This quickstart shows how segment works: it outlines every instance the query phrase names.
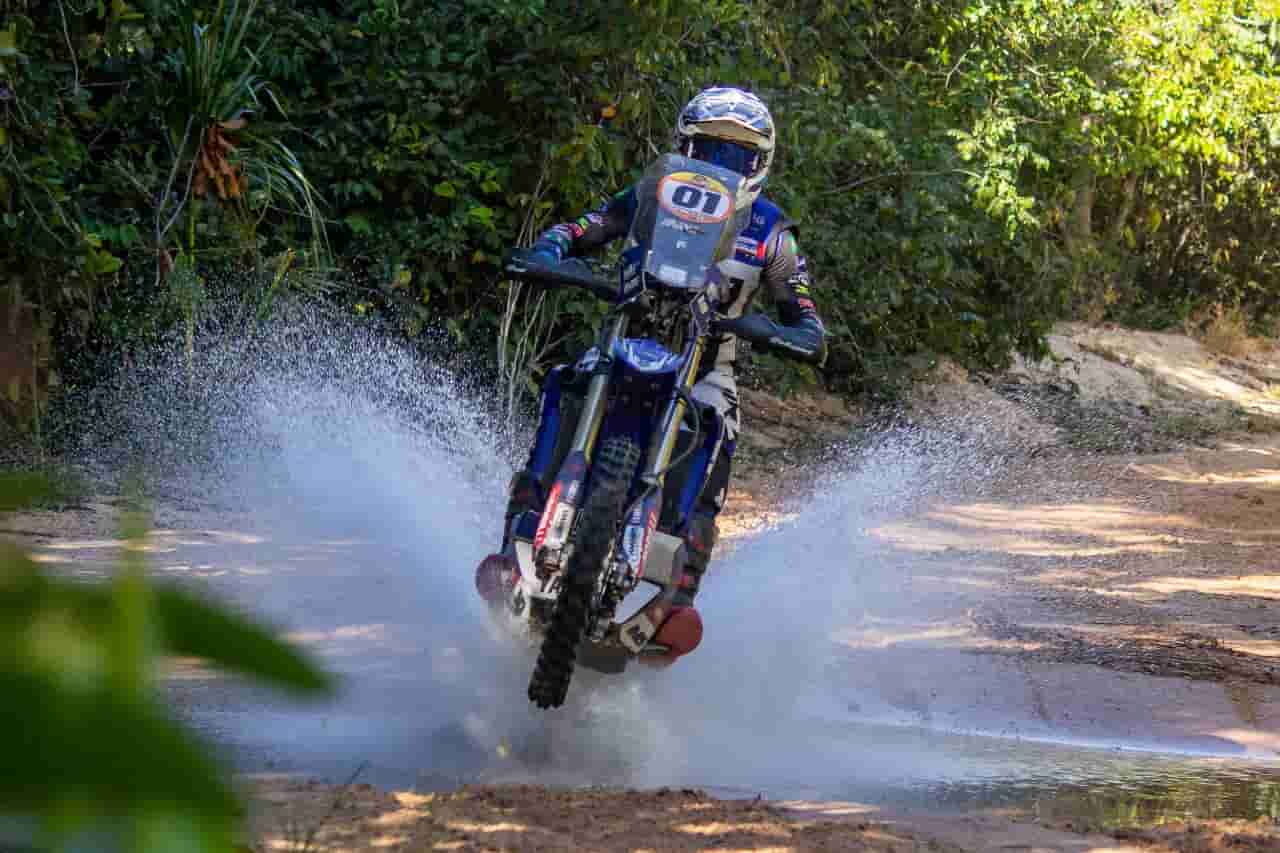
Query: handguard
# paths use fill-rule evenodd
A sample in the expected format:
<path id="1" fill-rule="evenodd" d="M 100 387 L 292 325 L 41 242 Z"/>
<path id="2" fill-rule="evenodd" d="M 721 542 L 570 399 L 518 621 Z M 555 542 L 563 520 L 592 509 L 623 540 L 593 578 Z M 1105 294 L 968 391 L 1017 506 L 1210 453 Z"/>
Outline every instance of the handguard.
<path id="1" fill-rule="evenodd" d="M 509 253 L 504 264 L 504 271 L 513 278 L 553 286 L 569 286 L 580 287 L 607 301 L 616 302 L 620 296 L 618 285 L 599 276 L 586 262 L 576 258 L 566 259 L 554 264 L 549 264 L 529 249 L 517 249 Z"/>
<path id="2" fill-rule="evenodd" d="M 817 331 L 801 326 L 782 326 L 763 313 L 754 313 L 735 318 L 719 318 L 714 327 L 719 331 L 731 333 L 756 345 L 766 347 L 790 358 L 816 363 L 821 361 L 824 353 L 822 335 Z"/>

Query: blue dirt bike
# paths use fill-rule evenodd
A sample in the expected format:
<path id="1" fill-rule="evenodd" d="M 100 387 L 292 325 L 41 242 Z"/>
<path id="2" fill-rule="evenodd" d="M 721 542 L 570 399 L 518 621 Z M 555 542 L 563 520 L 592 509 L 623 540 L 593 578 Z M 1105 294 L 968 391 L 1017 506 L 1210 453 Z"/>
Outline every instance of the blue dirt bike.
<path id="1" fill-rule="evenodd" d="M 605 672 L 620 672 L 632 658 L 664 657 L 673 650 L 653 640 L 671 608 L 685 565 L 682 534 L 723 438 L 724 426 L 716 412 L 690 398 L 722 300 L 718 262 L 731 256 L 749 211 L 735 211 L 734 199 L 742 176 L 709 164 L 672 154 L 653 162 L 637 186 L 637 212 L 614 280 L 578 258 L 548 265 L 524 250 L 512 253 L 505 268 L 511 277 L 545 285 L 581 287 L 612 304 L 595 344 L 574 367 L 553 370 L 544 388 L 542 418 L 531 456 L 534 468 L 556 472 L 540 511 L 515 515 L 509 532 L 518 571 L 502 612 L 513 629 L 540 648 L 528 690 L 529 699 L 543 709 L 563 704 L 576 663 Z M 645 583 L 653 592 L 634 613 L 618 619 L 619 604 Z M 644 325 L 650 337 L 628 337 L 629 328 Z"/>

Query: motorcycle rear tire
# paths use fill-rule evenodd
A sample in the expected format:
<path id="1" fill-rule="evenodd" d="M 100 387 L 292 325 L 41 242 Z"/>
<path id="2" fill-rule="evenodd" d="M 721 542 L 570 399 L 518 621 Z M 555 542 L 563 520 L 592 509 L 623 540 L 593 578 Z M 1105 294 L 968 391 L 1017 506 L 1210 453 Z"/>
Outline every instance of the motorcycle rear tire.
<path id="1" fill-rule="evenodd" d="M 625 509 L 630 484 L 640 458 L 640 450 L 633 440 L 625 437 L 612 437 L 603 442 L 597 451 L 592 473 L 592 488 L 581 512 L 573 553 L 564 574 L 564 581 L 550 624 L 544 637 L 528 689 L 528 698 L 540 708 L 560 707 L 565 700 L 573 672 L 578 648 L 588 624 L 597 579 L 612 550 Z"/>

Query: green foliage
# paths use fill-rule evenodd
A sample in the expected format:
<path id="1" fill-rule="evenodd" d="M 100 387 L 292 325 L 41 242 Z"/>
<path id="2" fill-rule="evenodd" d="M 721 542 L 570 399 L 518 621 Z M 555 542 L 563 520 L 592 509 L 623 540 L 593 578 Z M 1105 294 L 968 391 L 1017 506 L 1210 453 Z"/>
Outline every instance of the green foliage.
<path id="1" fill-rule="evenodd" d="M 270 305 L 258 289 L 285 256 L 301 269 L 327 269 L 333 297 L 359 311 L 386 310 L 408 335 L 444 328 L 462 348 L 486 347 L 508 323 L 497 260 L 518 238 L 581 213 L 627 184 L 653 155 L 666 149 L 675 112 L 697 89 L 717 81 L 753 87 L 778 117 L 781 143 L 769 191 L 799 222 L 833 340 L 825 382 L 854 390 L 899 374 L 910 357 L 943 354 L 975 365 L 998 366 L 1014 348 L 1034 353 L 1051 321 L 1067 313 L 1169 324 L 1206 304 L 1239 304 L 1256 319 L 1280 316 L 1277 250 L 1280 47 L 1275 0 L 915 0 L 889 5 L 790 0 L 768 6 L 736 0 L 569 4 L 545 0 L 241 0 L 76 4 L 19 2 L 0 30 L 0 79 L 14 97 L 1 102 L 0 211 L 9 240 L 0 247 L 0 270 L 43 315 L 64 356 L 85 329 L 97 347 L 146 338 L 169 323 L 198 324 L 200 285 L 214 268 L 234 263 L 252 269 L 249 304 Z M 561 342 L 556 358 L 581 341 L 599 306 L 566 298 L 545 340 Z M 167 288 L 171 269 L 190 279 Z"/>
<path id="2" fill-rule="evenodd" d="M 309 264 L 328 266 L 326 232 L 319 197 L 288 142 L 295 132 L 255 70 L 259 62 L 250 42 L 260 23 L 256 1 L 234 0 L 213 5 L 193 2 L 83 3 L 12 1 L 0 29 L 0 284 L 1 304 L 35 312 L 34 321 L 22 320 L 33 353 L 55 344 L 59 364 L 87 344 L 98 350 L 136 341 L 193 314 L 193 306 L 162 298 L 177 253 L 191 255 L 194 263 L 211 265 L 233 261 L 254 268 L 290 247 L 298 247 Z M 0 416 L 28 424 L 46 396 L 48 384 L 41 376 L 19 402 L 0 403 Z"/>
<path id="3" fill-rule="evenodd" d="M 141 543 L 145 533 L 145 515 L 134 509 L 123 518 L 122 533 L 128 544 L 116 573 L 109 584 L 86 584 L 51 575 L 13 545 L 0 545 L 0 696 L 0 723 L 6 732 L 0 755 L 0 813 L 41 818 L 41 831 L 54 843 L 90 830 L 114 837 L 114 848 L 135 851 L 232 851 L 239 844 L 241 807 L 223 769 L 184 726 L 173 720 L 161 701 L 155 684 L 158 661 L 165 655 L 189 655 L 307 696 L 330 690 L 330 678 L 270 632 L 221 607 L 174 588 L 153 586 L 145 577 Z M 9 511 L 47 495 L 53 487 L 37 476 L 0 477 L 0 510 Z"/>
<path id="4" fill-rule="evenodd" d="M 1091 319 L 1113 318 L 1169 323 L 1198 303 L 1247 301 L 1259 315 L 1280 295 L 1274 251 L 1276 153 L 1280 128 L 1274 106 L 1280 96 L 1279 9 L 1275 3 L 1186 0 L 1162 4 L 1113 0 L 1029 3 L 966 1 L 934 55 L 954 67 L 948 74 L 950 91 L 975 106 L 973 127 L 1003 128 L 1003 139 L 987 134 L 1001 151 L 1027 150 L 1037 166 L 1015 178 L 1051 263 L 1047 268 L 1061 279 L 1079 311 Z"/>

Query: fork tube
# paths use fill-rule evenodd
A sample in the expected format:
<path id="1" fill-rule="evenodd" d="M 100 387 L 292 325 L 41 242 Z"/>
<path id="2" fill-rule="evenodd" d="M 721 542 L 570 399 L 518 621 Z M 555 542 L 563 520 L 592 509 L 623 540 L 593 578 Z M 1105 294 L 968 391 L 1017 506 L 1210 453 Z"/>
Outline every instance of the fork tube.
<path id="1" fill-rule="evenodd" d="M 669 404 L 661 426 L 654 434 L 648 456 L 649 461 L 646 470 L 641 479 L 649 486 L 659 485 L 665 477 L 665 472 L 674 451 L 687 404 L 681 392 L 688 393 L 691 389 L 706 347 L 706 337 L 700 334 L 689 345 L 689 353 L 676 380 L 676 389 Z"/>
<path id="2" fill-rule="evenodd" d="M 599 342 L 600 355 L 585 398 L 583 411 L 576 428 L 570 452 L 581 452 L 590 461 L 606 409 L 608 385 L 615 343 L 625 335 L 628 319 L 626 312 L 619 311 L 613 323 L 607 330 Z"/>

